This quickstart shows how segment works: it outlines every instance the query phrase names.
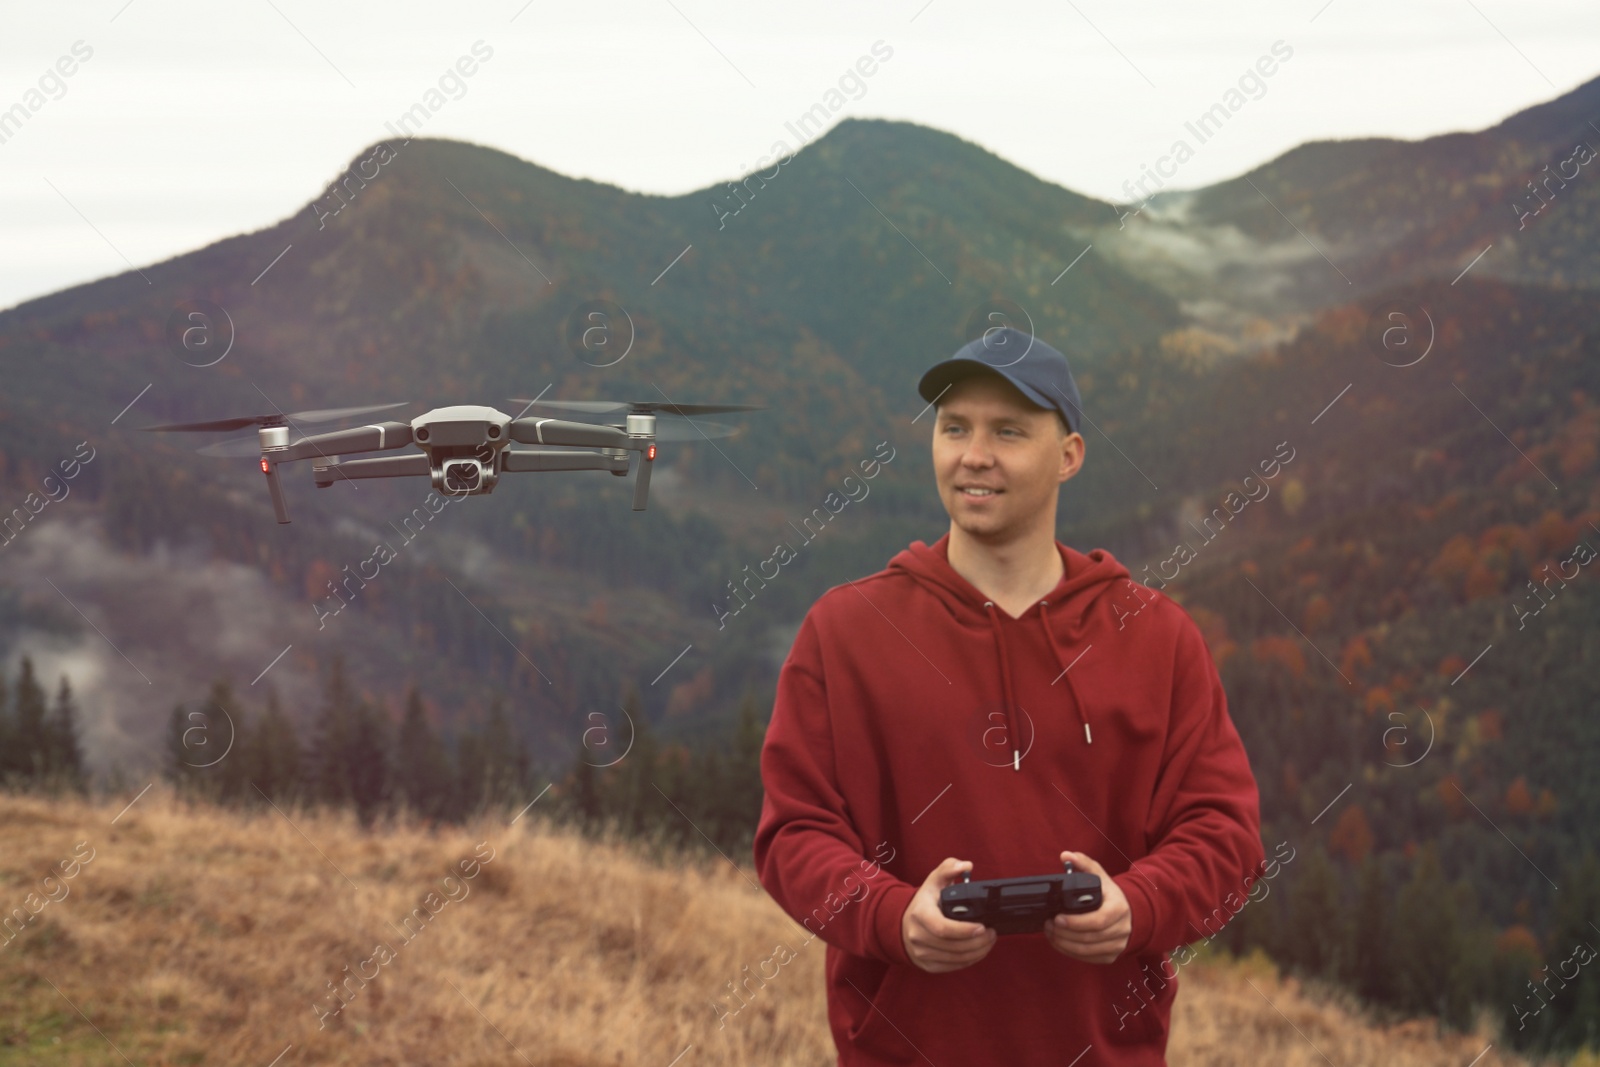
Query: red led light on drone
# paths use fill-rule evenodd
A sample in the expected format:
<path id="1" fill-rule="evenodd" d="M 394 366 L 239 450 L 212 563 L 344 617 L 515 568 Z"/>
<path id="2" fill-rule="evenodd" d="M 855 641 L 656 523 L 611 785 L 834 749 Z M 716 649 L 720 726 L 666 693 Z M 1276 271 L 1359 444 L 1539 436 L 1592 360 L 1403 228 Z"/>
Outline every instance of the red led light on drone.
<path id="1" fill-rule="evenodd" d="M 260 461 L 261 470 L 265 473 L 270 473 L 269 463 L 267 459 L 263 458 Z"/>
<path id="2" fill-rule="evenodd" d="M 655 444 L 648 445 L 646 456 L 647 460 L 653 461 L 656 457 L 657 448 Z"/>

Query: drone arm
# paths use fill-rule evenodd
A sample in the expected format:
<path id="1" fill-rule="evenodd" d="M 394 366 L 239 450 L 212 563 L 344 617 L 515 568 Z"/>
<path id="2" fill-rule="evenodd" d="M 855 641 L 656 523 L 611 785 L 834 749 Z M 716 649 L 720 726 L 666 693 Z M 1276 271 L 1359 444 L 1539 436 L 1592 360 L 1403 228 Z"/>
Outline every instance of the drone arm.
<path id="1" fill-rule="evenodd" d="M 340 480 L 411 476 L 428 476 L 430 472 L 429 456 L 421 453 L 405 455 L 346 460 L 316 464 L 312 468 L 316 486 L 320 488 L 328 487 Z"/>
<path id="2" fill-rule="evenodd" d="M 621 474 L 627 472 L 627 456 L 613 457 L 590 451 L 522 450 L 508 449 L 504 454 L 503 472 L 603 470 Z"/>
<path id="3" fill-rule="evenodd" d="M 519 443 L 531 444 L 613 448 L 640 448 L 638 441 L 616 427 L 551 419 L 530 417 L 513 420 L 510 425 L 511 440 Z"/>
<path id="4" fill-rule="evenodd" d="M 398 449 L 413 442 L 412 428 L 409 423 L 392 421 L 307 436 L 296 441 L 276 457 L 277 463 L 309 458 L 333 456 L 343 454 Z"/>

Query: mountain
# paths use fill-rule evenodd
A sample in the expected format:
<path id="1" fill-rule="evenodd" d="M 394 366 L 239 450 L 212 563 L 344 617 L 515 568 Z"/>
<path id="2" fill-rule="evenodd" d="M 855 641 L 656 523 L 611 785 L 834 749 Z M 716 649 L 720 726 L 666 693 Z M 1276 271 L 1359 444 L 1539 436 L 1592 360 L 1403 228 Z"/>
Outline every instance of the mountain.
<path id="1" fill-rule="evenodd" d="M 448 706 L 480 705 L 491 687 L 515 691 L 540 729 L 562 728 L 550 750 L 570 748 L 585 706 L 612 706 L 619 675 L 655 679 L 715 616 L 729 582 L 883 443 L 916 441 L 914 381 L 926 364 L 956 348 L 993 299 L 1017 297 L 1035 328 L 1088 355 L 1154 339 L 1182 320 L 1171 298 L 1113 265 L 1089 257 L 1057 288 L 1049 284 L 1082 250 L 1067 235 L 1108 207 L 1052 186 L 953 136 L 897 122 L 846 122 L 761 178 L 677 198 L 642 196 L 562 176 L 489 148 L 422 138 L 363 150 L 305 210 L 266 230 L 24 304 L 0 315 L 0 371 L 11 382 L 0 431 L 14 501 L 78 446 L 94 453 L 75 494 L 6 548 L 17 565 L 4 636 L 68 663 L 73 646 L 99 663 L 84 702 L 122 705 L 89 721 L 92 757 L 146 753 L 169 706 L 224 672 L 243 684 L 289 650 L 265 683 L 284 687 L 293 706 L 310 700 L 331 627 L 352 651 L 352 675 L 395 703 L 400 665 Z M 272 525 L 253 462 L 195 456 L 190 441 L 136 432 L 150 423 L 411 399 L 426 407 L 536 396 L 767 404 L 737 439 L 664 448 L 650 513 L 632 514 L 624 485 L 596 475 L 508 479 L 492 497 L 447 512 L 422 535 L 401 527 L 427 495 L 426 485 L 365 483 L 312 494 L 303 473 L 288 484 L 293 526 Z M 771 622 L 719 643 L 716 694 L 730 700 L 746 681 L 771 677 Z M 593 300 L 619 307 L 616 344 L 627 356 L 610 364 L 570 342 Z M 874 517 L 931 514 L 922 493 L 895 476 L 878 482 Z M 402 557 L 328 619 L 343 586 L 381 540 Z M 66 633 L 89 634 L 75 608 L 98 603 L 105 637 L 75 645 Z M 194 332 L 184 315 L 193 300 L 211 302 L 217 336 Z M 677 674 L 703 676 L 696 655 Z"/>
<path id="2" fill-rule="evenodd" d="M 1600 284 L 1600 186 L 1593 162 L 1600 146 L 1600 82 L 1599 77 L 1552 101 L 1527 109 L 1484 131 L 1449 133 L 1416 141 L 1376 138 L 1308 142 L 1236 178 L 1199 189 L 1156 191 L 1123 228 L 1101 226 L 1104 250 L 1144 278 L 1155 279 L 1213 328 L 1230 334 L 1255 317 L 1274 319 L 1371 297 L 1397 285 L 1428 279 L 1453 280 L 1471 265 L 1472 276 L 1580 287 Z"/>
<path id="3" fill-rule="evenodd" d="M 1579 177 L 1530 223 L 1514 271 L 1502 232 L 1474 222 L 1576 129 L 1597 93 L 1596 82 L 1487 131 L 1418 141 L 1307 144 L 1231 183 L 1159 197 L 1118 231 L 1118 207 L 1057 188 L 954 136 L 904 123 L 852 120 L 744 181 L 679 197 L 645 196 L 563 176 L 487 147 L 425 139 L 370 146 L 299 212 L 273 227 L 0 312 L 0 497 L 15 519 L 0 548 L 0 646 L 74 680 L 94 761 L 151 762 L 174 703 L 199 701 L 219 676 L 258 709 L 269 686 L 306 722 L 331 651 L 344 651 L 355 686 L 393 713 L 411 681 L 456 724 L 479 721 L 495 693 L 509 696 L 525 738 L 553 774 L 569 762 L 593 713 L 610 714 L 630 681 L 667 734 L 691 741 L 719 731 L 746 690 L 768 694 L 795 624 L 822 589 L 876 568 L 911 539 L 934 540 L 947 524 L 931 484 L 916 376 L 1003 309 L 1071 353 L 1090 417 L 1090 464 L 1062 495 L 1062 537 L 1112 549 L 1146 583 L 1276 448 L 1295 451 L 1272 495 L 1181 565 L 1171 587 L 1207 625 L 1238 690 L 1274 696 L 1239 703 L 1240 728 L 1260 744 L 1265 801 L 1309 804 L 1308 772 L 1362 774 L 1383 764 L 1374 718 L 1403 696 L 1458 701 L 1463 690 L 1435 679 L 1458 656 L 1507 703 L 1526 660 L 1471 659 L 1499 630 L 1488 596 L 1514 597 L 1542 562 L 1594 518 L 1594 309 L 1553 261 L 1590 263 L 1583 236 L 1590 187 Z M 596 474 L 506 478 L 494 494 L 426 514 L 422 480 L 312 488 L 297 470 L 287 484 L 293 525 L 275 525 L 253 462 L 197 456 L 188 441 L 136 431 L 155 422 L 387 401 L 499 404 L 543 392 L 546 397 L 764 403 L 734 439 L 664 446 L 648 513 L 630 512 L 626 483 Z M 1553 776 L 1545 847 L 1577 846 L 1600 809 L 1594 790 Z M 224 308 L 233 344 L 219 360 L 178 343 L 187 300 Z M 1298 716 L 1323 707 L 1343 763 L 1285 731 L 1277 703 L 1293 684 Z M 16 510 L 64 460 L 92 451 L 66 495 L 34 516 Z M 889 456 L 867 497 L 832 517 L 822 502 L 872 455 Z M 734 591 L 783 540 L 802 547 L 736 615 Z M 1154 261 L 1139 249 L 1216 249 L 1226 233 L 1243 260 L 1177 273 L 1201 252 Z M 595 301 L 609 301 L 607 359 L 575 342 Z M 1590 655 L 1579 631 L 1557 624 L 1540 633 L 1556 663 Z M 1411 368 L 1390 347 L 1393 305 L 1430 354 Z M 1519 769 L 1478 752 L 1480 784 L 1504 800 Z M 1430 770 L 1393 785 L 1400 806 L 1444 781 Z M 1544 712 L 1560 722 L 1588 685 L 1576 676 Z M 381 543 L 398 557 L 371 580 L 351 581 Z M 1322 687 L 1309 673 L 1348 656 L 1363 665 Z M 1285 679 L 1281 641 L 1298 642 L 1309 672 Z M 1378 848 L 1403 848 L 1419 829 L 1397 824 L 1378 834 Z M 1574 726 L 1561 751 L 1591 753 L 1598 742 Z M 1495 247 L 1456 281 L 1478 239 Z M 1589 612 L 1580 586 L 1558 608 Z M 1349 273 L 1342 284 L 1312 242 Z M 1248 249 L 1281 251 L 1248 266 Z"/>

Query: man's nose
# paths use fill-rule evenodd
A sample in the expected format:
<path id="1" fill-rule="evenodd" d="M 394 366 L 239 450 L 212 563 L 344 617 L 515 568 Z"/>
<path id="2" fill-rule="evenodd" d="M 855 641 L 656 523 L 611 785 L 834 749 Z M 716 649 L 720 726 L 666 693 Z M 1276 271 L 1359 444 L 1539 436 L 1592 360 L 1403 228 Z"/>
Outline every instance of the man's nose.
<path id="1" fill-rule="evenodd" d="M 962 463 L 966 466 L 987 466 L 993 463 L 993 454 L 988 441 L 984 435 L 974 434 L 962 456 Z"/>

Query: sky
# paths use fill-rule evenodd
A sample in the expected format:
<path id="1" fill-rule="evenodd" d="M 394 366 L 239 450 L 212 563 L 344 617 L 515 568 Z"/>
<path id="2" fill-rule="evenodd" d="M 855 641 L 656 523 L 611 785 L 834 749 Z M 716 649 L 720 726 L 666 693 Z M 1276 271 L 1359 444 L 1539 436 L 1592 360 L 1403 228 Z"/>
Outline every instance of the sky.
<path id="1" fill-rule="evenodd" d="M 1169 188 L 1195 188 L 1239 174 L 1309 140 L 1380 136 L 1412 139 L 1485 127 L 1600 76 L 1600 4 L 1585 0 L 1514 4 L 1507 0 L 1231 0 L 1223 5 L 1161 0 L 1132 5 L 1103 0 L 809 0 L 806 4 L 760 5 L 719 0 L 634 0 L 340 3 L 299 0 L 101 0 L 35 6 L 5 0 L 0 70 L 0 307 L 179 255 L 308 209 L 330 181 L 415 104 L 425 106 L 423 134 L 486 144 L 560 172 L 647 193 L 677 196 L 749 172 L 813 104 L 844 100 L 832 116 L 907 120 L 955 133 L 1050 181 L 1119 204 L 1133 200 L 1124 187 L 1182 137 L 1189 122 L 1244 81 L 1247 103 L 1166 182 Z"/>

